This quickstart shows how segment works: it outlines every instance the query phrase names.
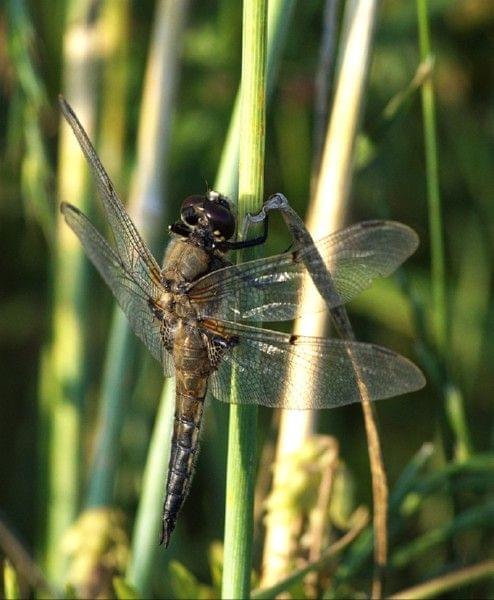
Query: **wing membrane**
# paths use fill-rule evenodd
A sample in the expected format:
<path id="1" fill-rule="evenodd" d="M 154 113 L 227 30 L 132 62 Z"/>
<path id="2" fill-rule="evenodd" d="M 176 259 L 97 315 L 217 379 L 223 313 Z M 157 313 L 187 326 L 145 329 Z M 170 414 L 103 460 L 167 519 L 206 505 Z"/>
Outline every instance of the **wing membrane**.
<path id="1" fill-rule="evenodd" d="M 279 321 L 297 318 L 306 310 L 299 302 L 302 294 L 322 288 L 326 302 L 321 301 L 308 310 L 315 312 L 342 305 L 370 286 L 375 278 L 388 276 L 409 256 L 415 251 L 418 245 L 418 238 L 414 231 L 405 225 L 390 221 L 369 221 L 360 223 L 335 233 L 314 244 L 295 251 L 223 268 L 201 278 L 190 287 L 190 296 L 202 316 L 210 316 L 226 319 Z M 328 280 L 327 270 L 332 276 Z M 323 270 L 320 257 L 325 265 Z"/>
<path id="2" fill-rule="evenodd" d="M 332 408 L 360 401 L 360 395 L 356 372 L 364 383 L 371 400 L 382 399 L 414 391 L 426 385 L 423 374 L 411 361 L 389 350 L 376 345 L 333 339 L 297 336 L 210 319 L 203 323 L 211 331 L 226 338 L 238 338 L 238 343 L 225 353 L 217 369 L 210 378 L 210 388 L 213 395 L 225 402 L 230 402 L 230 375 L 235 365 L 240 393 L 239 403 L 289 409 L 313 409 Z M 304 373 L 305 377 L 288 378 L 288 370 L 293 374 Z M 306 386 L 306 381 L 310 381 L 310 390 Z"/>
<path id="3" fill-rule="evenodd" d="M 61 209 L 67 223 L 80 239 L 86 253 L 112 291 L 128 319 L 133 330 L 144 343 L 151 353 L 164 367 L 165 375 L 170 376 L 173 372 L 171 356 L 164 346 L 170 347 L 172 340 L 171 334 L 167 330 L 165 323 L 156 318 L 151 308 L 153 300 L 158 297 L 159 289 L 149 273 L 140 269 L 130 271 L 113 249 L 100 234 L 85 215 L 75 207 L 69 204 L 63 203 Z"/>
<path id="4" fill-rule="evenodd" d="M 64 116 L 71 127 L 88 162 L 99 192 L 113 235 L 118 255 L 126 269 L 133 274 L 138 274 L 142 277 L 150 278 L 160 282 L 160 269 L 154 258 L 148 249 L 130 218 L 117 194 L 111 181 L 80 122 L 70 106 L 61 96 L 60 105 Z"/>

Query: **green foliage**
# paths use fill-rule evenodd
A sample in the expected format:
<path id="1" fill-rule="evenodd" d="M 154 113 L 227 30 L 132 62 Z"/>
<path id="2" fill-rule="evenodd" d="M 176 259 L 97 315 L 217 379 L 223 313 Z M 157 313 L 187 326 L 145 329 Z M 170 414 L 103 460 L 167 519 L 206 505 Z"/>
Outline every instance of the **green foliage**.
<path id="1" fill-rule="evenodd" d="M 136 590 L 130 585 L 121 577 L 115 577 L 113 580 L 113 585 L 116 597 L 119 600 L 139 600 L 140 597 Z"/>

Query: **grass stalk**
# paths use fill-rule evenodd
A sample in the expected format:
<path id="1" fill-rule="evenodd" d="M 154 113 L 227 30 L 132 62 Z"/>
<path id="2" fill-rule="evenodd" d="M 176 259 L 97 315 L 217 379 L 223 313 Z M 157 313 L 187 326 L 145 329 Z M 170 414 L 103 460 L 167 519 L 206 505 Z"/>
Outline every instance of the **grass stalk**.
<path id="1" fill-rule="evenodd" d="M 448 592 L 474 583 L 481 580 L 494 577 L 494 560 L 488 560 L 464 568 L 433 579 L 426 582 L 399 592 L 390 596 L 390 600 L 420 600 L 440 596 L 444 596 Z"/>
<path id="2" fill-rule="evenodd" d="M 162 0 L 157 6 L 157 15 L 151 43 L 145 79 L 139 127 L 136 166 L 130 197 L 129 210 L 139 230 L 151 247 L 156 247 L 161 240 L 162 200 L 165 190 L 165 174 L 169 145 L 172 114 L 177 81 L 181 34 L 183 30 L 188 2 L 178 3 Z M 98 433 L 86 504 L 88 506 L 111 505 L 120 449 L 120 436 L 129 394 L 130 381 L 139 343 L 135 338 L 121 310 L 116 306 L 112 323 L 105 365 L 98 421 Z"/>
<path id="3" fill-rule="evenodd" d="M 268 4 L 268 23 L 266 61 L 267 65 L 266 72 L 266 100 L 269 101 L 274 91 L 278 67 L 295 5 L 295 0 L 270 0 Z M 240 87 L 236 96 L 229 127 L 221 157 L 214 189 L 231 198 L 237 196 L 238 186 L 238 169 L 241 125 L 240 114 Z"/>
<path id="4" fill-rule="evenodd" d="M 367 510 L 363 508 L 356 511 L 353 518 L 354 520 L 352 527 L 340 538 L 326 549 L 324 551 L 318 559 L 293 572 L 287 577 L 268 588 L 262 588 L 253 592 L 251 598 L 257 600 L 273 598 L 284 592 L 289 591 L 292 586 L 303 581 L 308 574 L 319 571 L 325 568 L 329 562 L 333 560 L 337 555 L 345 550 L 360 534 L 368 524 L 369 518 Z"/>
<path id="5" fill-rule="evenodd" d="M 251 558 L 253 527 L 253 502 L 254 498 L 257 410 L 255 406 L 233 404 L 230 408 L 227 473 L 224 555 L 222 598 L 248 598 L 250 594 Z M 241 86 L 241 121 L 243 125 L 243 135 L 239 158 L 239 223 L 248 212 L 257 212 L 262 205 L 263 191 L 265 129 L 267 13 L 267 0 L 244 0 L 243 15 L 242 77 Z M 232 400 L 237 401 L 239 392 L 236 388 L 234 371 L 232 382 Z"/>
<path id="6" fill-rule="evenodd" d="M 427 192 L 431 254 L 434 341 L 447 373 L 449 364 L 449 334 L 448 311 L 446 296 L 446 278 L 442 212 L 439 179 L 438 152 L 436 129 L 436 115 L 434 87 L 432 78 L 427 78 L 423 83 L 421 89 Z M 445 407 L 445 415 L 455 439 L 455 457 L 460 461 L 470 454 L 471 445 L 463 398 L 456 387 L 445 382 L 443 392 Z M 422 62 L 431 61 L 431 48 L 428 9 L 426 0 L 416 0 L 420 54 Z"/>
<path id="7" fill-rule="evenodd" d="M 111 173 L 113 183 L 119 187 L 123 180 L 123 168 L 125 155 L 123 151 L 125 144 L 127 110 L 130 71 L 129 67 L 130 49 L 130 0 L 113 0 L 104 3 L 100 27 L 106 32 L 104 49 L 105 55 L 105 63 L 103 71 L 103 78 L 99 137 L 97 146 L 99 155 L 108 173 Z"/>
<path id="8" fill-rule="evenodd" d="M 43 445 L 47 446 L 46 473 L 46 541 L 45 556 L 47 572 L 51 580 L 60 582 L 64 575 L 64 566 L 60 556 L 60 542 L 64 533 L 75 517 L 79 506 L 81 453 L 81 424 L 85 382 L 84 354 L 86 313 L 85 306 L 85 261 L 82 249 L 59 214 L 57 224 L 54 274 L 52 340 L 44 361 L 41 377 L 42 412 L 45 430 Z M 84 122 L 90 134 L 94 130 L 96 95 L 94 75 L 96 52 L 94 29 L 95 21 L 88 16 L 92 9 L 92 1 L 71 2 L 63 45 L 64 63 L 64 92 Z M 84 209 L 86 202 L 87 173 L 84 158 L 68 127 L 63 127 L 60 135 L 58 200 L 74 202 Z"/>
<path id="9" fill-rule="evenodd" d="M 158 543 L 158 537 L 160 529 L 160 518 L 163 500 L 163 475 L 167 470 L 170 453 L 174 411 L 174 380 L 168 380 L 163 388 L 149 449 L 147 461 L 143 477 L 142 492 L 133 532 L 131 561 L 127 571 L 126 579 L 139 593 L 140 597 L 145 598 L 150 595 L 153 570 Z"/>
<path id="10" fill-rule="evenodd" d="M 423 82 L 421 90 L 423 117 L 427 192 L 429 215 L 429 222 L 431 249 L 431 261 L 433 308 L 436 344 L 442 355 L 445 356 L 448 342 L 448 328 L 446 298 L 445 267 L 442 211 L 439 184 L 438 155 L 436 131 L 436 120 L 435 97 L 432 79 L 428 78 Z M 420 55 L 422 62 L 431 60 L 431 51 L 427 0 L 417 0 L 417 9 Z"/>

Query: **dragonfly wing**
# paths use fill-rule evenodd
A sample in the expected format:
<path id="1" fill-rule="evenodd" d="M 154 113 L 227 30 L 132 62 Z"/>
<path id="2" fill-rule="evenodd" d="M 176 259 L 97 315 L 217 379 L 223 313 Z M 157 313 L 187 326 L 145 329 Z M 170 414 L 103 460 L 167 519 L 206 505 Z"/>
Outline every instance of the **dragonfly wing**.
<path id="1" fill-rule="evenodd" d="M 388 276 L 409 256 L 415 251 L 418 245 L 418 237 L 412 229 L 400 223 L 389 221 L 369 221 L 360 223 L 335 233 L 313 244 L 295 251 L 227 267 L 204 276 L 192 285 L 189 294 L 201 315 L 227 319 L 279 321 L 297 318 L 307 310 L 312 313 L 342 305 L 370 286 L 375 278 Z M 319 290 L 319 303 L 308 308 L 299 303 L 305 292 Z"/>
<path id="2" fill-rule="evenodd" d="M 409 360 L 387 349 L 375 345 L 334 339 L 297 336 L 207 318 L 203 324 L 210 332 L 228 341 L 221 360 L 210 378 L 210 389 L 213 395 L 225 402 L 233 402 L 230 396 L 230 377 L 234 369 L 240 394 L 236 402 L 246 404 L 256 404 L 270 407 L 290 409 L 315 409 L 332 408 L 360 401 L 362 381 L 371 400 L 377 400 L 415 391 L 425 385 L 425 379 L 420 370 Z M 310 390 L 306 387 L 310 381 Z"/>
<path id="3" fill-rule="evenodd" d="M 126 269 L 133 274 L 139 274 L 144 277 L 151 275 L 154 280 L 159 281 L 160 273 L 159 267 L 126 211 L 108 175 L 94 149 L 91 142 L 71 107 L 61 96 L 60 105 L 64 116 L 71 127 L 87 160 L 97 186 L 115 242 L 118 255 Z"/>
<path id="4" fill-rule="evenodd" d="M 158 298 L 159 288 L 149 273 L 140 269 L 130 270 L 82 212 L 71 204 L 62 203 L 61 209 L 67 223 L 80 239 L 86 253 L 112 291 L 130 323 L 133 330 L 146 346 L 151 353 L 163 366 L 165 375 L 169 376 L 173 374 L 173 366 L 171 354 L 166 350 L 171 348 L 173 341 L 172 331 L 166 321 L 160 320 L 153 311 L 153 301 Z"/>

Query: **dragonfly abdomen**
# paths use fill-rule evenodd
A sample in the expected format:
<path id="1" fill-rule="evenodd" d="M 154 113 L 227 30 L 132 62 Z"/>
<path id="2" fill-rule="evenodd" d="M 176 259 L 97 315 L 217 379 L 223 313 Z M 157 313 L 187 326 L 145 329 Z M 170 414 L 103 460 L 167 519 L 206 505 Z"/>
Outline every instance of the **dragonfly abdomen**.
<path id="1" fill-rule="evenodd" d="M 171 451 L 163 512 L 163 519 L 160 543 L 164 543 L 167 548 L 178 514 L 187 495 L 194 472 L 194 467 L 199 449 L 199 438 L 207 384 L 207 377 L 199 376 L 191 378 L 190 373 L 176 371 L 176 387 L 175 414 L 173 426 L 173 434 Z M 191 387 L 195 388 L 196 394 L 192 395 Z"/>

